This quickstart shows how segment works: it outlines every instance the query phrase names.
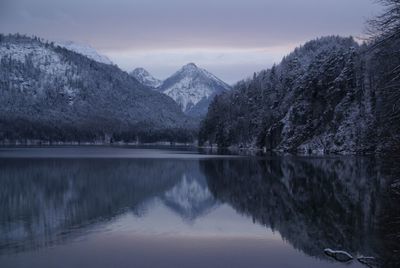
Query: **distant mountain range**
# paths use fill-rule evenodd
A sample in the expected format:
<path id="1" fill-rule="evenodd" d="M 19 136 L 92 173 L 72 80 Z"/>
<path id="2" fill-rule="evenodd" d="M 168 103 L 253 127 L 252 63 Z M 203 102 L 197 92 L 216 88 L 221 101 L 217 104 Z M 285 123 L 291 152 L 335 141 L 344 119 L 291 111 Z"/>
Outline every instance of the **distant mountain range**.
<path id="1" fill-rule="evenodd" d="M 135 78 L 141 83 L 146 86 L 153 88 L 157 88 L 162 85 L 162 80 L 157 79 L 151 75 L 148 71 L 143 68 L 136 68 L 135 70 L 130 73 L 134 78 Z"/>
<path id="2" fill-rule="evenodd" d="M 68 42 L 58 42 L 54 45 L 59 46 L 83 55 L 91 59 L 100 63 L 109 64 L 113 64 L 113 63 L 109 58 L 104 55 L 99 54 L 94 48 L 88 45 L 83 44 L 79 44 L 71 41 L 66 41 Z"/>
<path id="3" fill-rule="evenodd" d="M 13 142 L 49 141 L 56 142 L 80 141 L 85 142 L 138 141 L 142 142 L 163 141 L 193 141 L 196 127 L 196 121 L 186 116 L 172 99 L 143 85 L 131 76 L 92 51 L 72 44 L 61 46 L 34 38 L 18 35 L 0 35 L 0 141 Z"/>
<path id="4" fill-rule="evenodd" d="M 161 81 L 155 78 L 142 68 L 136 69 L 130 74 L 143 84 L 152 88 L 169 96 L 177 102 L 184 113 L 193 117 L 201 117 L 205 116 L 208 110 L 208 107 L 215 96 L 230 90 L 230 86 L 215 76 L 204 69 L 198 67 L 193 63 L 189 63 L 165 80 Z"/>

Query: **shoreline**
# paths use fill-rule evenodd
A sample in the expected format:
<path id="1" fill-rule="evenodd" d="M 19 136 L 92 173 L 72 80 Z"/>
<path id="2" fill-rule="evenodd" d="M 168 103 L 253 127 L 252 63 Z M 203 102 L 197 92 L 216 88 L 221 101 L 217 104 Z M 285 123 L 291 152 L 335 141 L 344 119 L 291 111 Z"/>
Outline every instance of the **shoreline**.
<path id="1" fill-rule="evenodd" d="M 393 155 L 387 155 L 379 153 L 357 153 L 353 152 L 339 153 L 320 153 L 322 152 L 315 153 L 293 152 L 288 151 L 266 150 L 264 148 L 246 147 L 239 148 L 234 146 L 233 147 L 223 148 L 216 146 L 200 146 L 195 143 L 161 142 L 152 143 L 122 142 L 116 142 L 112 143 L 108 142 L 42 142 L 36 141 L 38 142 L 19 143 L 21 142 L 9 143 L 0 142 L 0 149 L 9 148 L 37 148 L 76 147 L 124 147 L 124 146 L 141 148 L 139 147 L 150 147 L 191 148 L 195 148 L 207 153 L 230 154 L 238 155 L 257 156 L 288 156 L 311 157 L 390 157 L 398 157 Z"/>

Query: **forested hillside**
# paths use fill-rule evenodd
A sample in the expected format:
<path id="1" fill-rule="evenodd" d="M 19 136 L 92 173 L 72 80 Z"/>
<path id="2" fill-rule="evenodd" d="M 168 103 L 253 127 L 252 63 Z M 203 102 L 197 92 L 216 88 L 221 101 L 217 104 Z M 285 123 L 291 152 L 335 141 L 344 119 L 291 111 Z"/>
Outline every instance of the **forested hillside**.
<path id="1" fill-rule="evenodd" d="M 201 144 L 216 144 L 221 147 L 255 147 L 269 150 L 308 153 L 357 153 L 400 152 L 400 109 L 397 103 L 400 96 L 400 48 L 399 27 L 393 26 L 391 32 L 388 27 L 380 25 L 385 17 L 383 16 L 372 22 L 374 35 L 372 39 L 359 46 L 352 38 L 332 36 L 321 38 L 311 41 L 296 49 L 282 60 L 280 64 L 255 74 L 253 78 L 238 83 L 233 90 L 216 97 L 210 107 L 206 118 L 202 123 L 199 138 Z M 385 14 L 398 24 L 400 1 L 392 0 L 384 0 L 388 5 Z"/>
<path id="2" fill-rule="evenodd" d="M 151 90 L 142 85 L 134 78 L 115 66 L 94 61 L 82 55 L 39 39 L 18 35 L 0 36 L 0 142 L 25 142 L 36 140 L 51 142 L 63 142 L 76 141 L 86 142 L 137 141 L 142 142 L 165 141 L 191 141 L 196 125 L 183 114 L 178 106 L 172 99 L 165 95 Z"/>

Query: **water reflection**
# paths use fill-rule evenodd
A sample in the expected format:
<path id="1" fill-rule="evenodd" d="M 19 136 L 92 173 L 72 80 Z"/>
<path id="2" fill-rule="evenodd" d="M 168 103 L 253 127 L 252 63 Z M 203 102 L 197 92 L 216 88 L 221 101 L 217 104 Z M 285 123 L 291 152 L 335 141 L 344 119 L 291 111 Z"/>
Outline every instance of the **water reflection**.
<path id="1" fill-rule="evenodd" d="M 227 205 L 254 222 L 277 232 L 293 247 L 313 257 L 329 261 L 322 249 L 331 248 L 346 250 L 356 257 L 360 255 L 377 257 L 381 266 L 396 266 L 398 249 L 399 222 L 399 196 L 388 188 L 397 173 L 394 163 L 386 166 L 369 158 L 299 158 L 291 157 L 262 159 L 258 158 L 217 158 L 185 159 L 184 155 L 179 159 L 126 158 L 118 159 L 75 159 L 17 158 L 0 160 L 0 256 L 14 252 L 24 252 L 53 245 L 62 244 L 72 238 L 82 236 L 95 229 L 96 224 L 112 223 L 115 218 L 124 215 L 130 215 L 137 219 L 144 218 L 150 211 L 159 209 L 161 204 L 180 217 L 189 226 L 198 220 L 213 217 L 222 211 L 217 209 Z M 165 224 L 160 211 L 158 226 Z M 239 232 L 245 233 L 249 225 L 245 225 Z"/>
<path id="2" fill-rule="evenodd" d="M 396 267 L 400 264 L 398 256 L 399 236 L 400 226 L 394 223 L 400 221 L 400 215 L 398 205 L 399 196 L 393 193 L 388 185 L 392 183 L 393 173 L 383 174 L 387 169 L 383 169 L 373 158 L 319 158 L 311 159 L 291 157 L 254 161 L 249 159 L 245 161 L 236 162 L 219 160 L 202 164 L 202 169 L 207 176 L 210 189 L 216 198 L 233 206 L 236 210 L 252 217 L 254 221 L 279 232 L 291 245 L 311 256 L 327 258 L 321 249 L 328 248 L 333 248 L 346 250 L 354 256 L 373 256 L 377 259 L 370 263 L 379 264 L 385 267 Z M 396 164 L 392 163 L 391 168 Z"/>

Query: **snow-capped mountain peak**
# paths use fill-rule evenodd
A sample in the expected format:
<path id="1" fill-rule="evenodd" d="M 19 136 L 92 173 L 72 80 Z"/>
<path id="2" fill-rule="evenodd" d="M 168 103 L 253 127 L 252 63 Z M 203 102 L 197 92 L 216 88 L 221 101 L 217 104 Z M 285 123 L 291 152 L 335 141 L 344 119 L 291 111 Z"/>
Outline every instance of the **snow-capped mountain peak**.
<path id="1" fill-rule="evenodd" d="M 107 57 L 98 53 L 94 48 L 88 45 L 84 44 L 80 44 L 70 41 L 66 41 L 68 42 L 58 42 L 54 45 L 59 46 L 69 50 L 83 55 L 95 61 L 106 64 L 113 64 L 113 62 Z"/>
<path id="2" fill-rule="evenodd" d="M 202 116 L 206 114 L 208 107 L 214 96 L 231 89 L 229 88 L 231 87 L 218 78 L 204 69 L 198 67 L 193 63 L 189 63 L 184 66 L 174 74 L 163 82 L 160 87 L 160 91 L 174 99 L 185 113 L 195 116 Z"/>
<path id="3" fill-rule="evenodd" d="M 143 68 L 137 68 L 131 72 L 130 75 L 131 75 L 135 78 L 141 83 L 147 86 L 155 88 L 159 87 L 162 83 L 162 81 L 152 76 L 148 71 Z"/>
<path id="4" fill-rule="evenodd" d="M 189 71 L 198 69 L 197 65 L 194 63 L 189 63 L 182 67 L 183 70 L 185 70 Z"/>

